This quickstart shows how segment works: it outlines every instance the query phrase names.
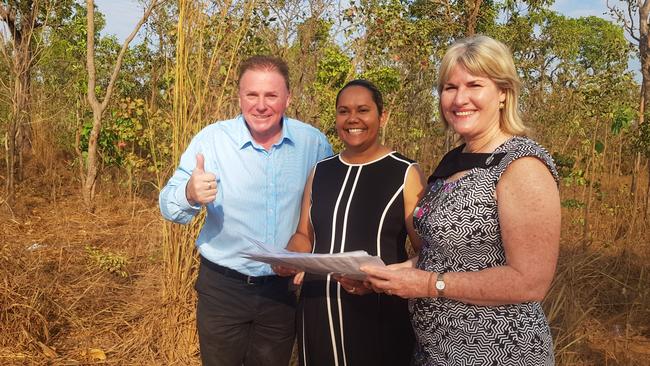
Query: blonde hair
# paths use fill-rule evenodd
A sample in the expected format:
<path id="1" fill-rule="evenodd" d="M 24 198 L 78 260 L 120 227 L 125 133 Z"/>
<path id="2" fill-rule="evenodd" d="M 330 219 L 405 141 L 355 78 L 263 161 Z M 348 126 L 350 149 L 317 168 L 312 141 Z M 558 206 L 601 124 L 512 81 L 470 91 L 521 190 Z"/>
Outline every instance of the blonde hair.
<path id="1" fill-rule="evenodd" d="M 514 63 L 511 52 L 507 46 L 501 42 L 484 35 L 477 35 L 456 41 L 446 52 L 440 64 L 437 89 L 440 96 L 453 68 L 458 65 L 464 67 L 469 73 L 477 76 L 486 77 L 493 81 L 499 89 L 505 93 L 504 107 L 500 111 L 500 127 L 502 131 L 515 135 L 525 135 L 528 129 L 524 124 L 519 113 L 518 102 L 521 84 Z M 445 119 L 439 102 L 440 115 L 444 126 L 448 128 L 448 123 Z"/>

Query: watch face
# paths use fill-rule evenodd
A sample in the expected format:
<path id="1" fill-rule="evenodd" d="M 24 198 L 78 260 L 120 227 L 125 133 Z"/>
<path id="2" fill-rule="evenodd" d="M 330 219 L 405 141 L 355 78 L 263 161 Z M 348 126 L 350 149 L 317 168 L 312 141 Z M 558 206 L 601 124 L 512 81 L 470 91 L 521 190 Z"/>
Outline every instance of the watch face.
<path id="1" fill-rule="evenodd" d="M 442 291 L 440 290 L 444 290 L 445 286 L 445 283 L 446 282 L 438 280 L 440 281 L 436 281 L 435 285 L 436 289 Z"/>

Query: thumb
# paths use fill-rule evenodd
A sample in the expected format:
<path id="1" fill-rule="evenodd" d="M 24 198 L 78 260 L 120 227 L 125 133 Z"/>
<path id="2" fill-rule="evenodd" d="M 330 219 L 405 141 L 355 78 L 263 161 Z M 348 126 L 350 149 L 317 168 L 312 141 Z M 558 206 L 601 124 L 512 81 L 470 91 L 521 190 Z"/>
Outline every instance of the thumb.
<path id="1" fill-rule="evenodd" d="M 368 265 L 362 265 L 359 269 L 363 272 L 364 272 L 370 276 L 381 277 L 382 272 L 380 268 L 376 266 Z"/>
<path id="2" fill-rule="evenodd" d="M 204 165 L 204 159 L 205 161 L 203 154 L 199 153 L 196 156 L 196 164 L 195 171 L 198 173 L 203 173 L 205 172 Z"/>

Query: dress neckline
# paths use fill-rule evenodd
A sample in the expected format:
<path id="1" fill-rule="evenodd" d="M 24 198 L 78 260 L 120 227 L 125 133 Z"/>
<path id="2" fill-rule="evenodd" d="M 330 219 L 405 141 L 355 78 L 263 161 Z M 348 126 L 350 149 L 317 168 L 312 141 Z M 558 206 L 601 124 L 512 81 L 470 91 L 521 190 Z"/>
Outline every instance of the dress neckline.
<path id="1" fill-rule="evenodd" d="M 451 176 L 456 173 L 463 171 L 468 171 L 475 168 L 486 169 L 499 163 L 507 153 L 499 151 L 507 144 L 515 138 L 515 136 L 509 138 L 497 147 L 490 153 L 479 153 L 463 152 L 465 145 L 464 143 L 445 154 L 432 174 L 426 182 L 430 183 L 438 179 L 444 179 Z M 457 181 L 465 176 L 466 174 L 454 180 Z"/>
<path id="2" fill-rule="evenodd" d="M 389 152 L 377 158 L 367 162 L 361 163 L 350 163 L 345 161 L 339 152 L 338 157 L 339 161 L 345 165 L 350 166 L 362 166 L 369 165 L 384 159 L 389 156 L 390 156 L 396 152 L 394 151 L 389 151 Z"/>

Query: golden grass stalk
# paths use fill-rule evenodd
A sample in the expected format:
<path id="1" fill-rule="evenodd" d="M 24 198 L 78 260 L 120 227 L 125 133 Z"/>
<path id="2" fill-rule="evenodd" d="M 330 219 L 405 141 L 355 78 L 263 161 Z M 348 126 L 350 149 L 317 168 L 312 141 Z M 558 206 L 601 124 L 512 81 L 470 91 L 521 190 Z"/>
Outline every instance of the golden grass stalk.
<path id="1" fill-rule="evenodd" d="M 233 114 L 234 106 L 223 108 L 227 97 L 233 89 L 232 78 L 234 67 L 238 62 L 238 50 L 247 29 L 247 23 L 254 5 L 254 1 L 248 1 L 238 4 L 227 2 L 217 11 L 208 12 L 208 1 L 179 0 L 178 5 L 179 14 L 177 28 L 175 79 L 173 99 L 173 133 L 172 160 L 175 165 L 191 139 L 201 128 L 217 119 Z M 198 347 L 195 323 L 195 297 L 193 286 L 196 276 L 198 263 L 194 243 L 204 219 L 204 212 L 188 226 L 164 223 L 162 236 L 164 269 L 163 292 L 164 314 L 162 338 L 160 346 L 164 357 L 169 364 L 176 363 L 186 364 L 197 361 Z M 227 28 L 233 17 L 241 19 L 235 34 L 227 32 Z M 223 70 L 227 72 L 217 74 L 214 70 Z M 218 24 L 216 29 L 210 24 Z"/>

